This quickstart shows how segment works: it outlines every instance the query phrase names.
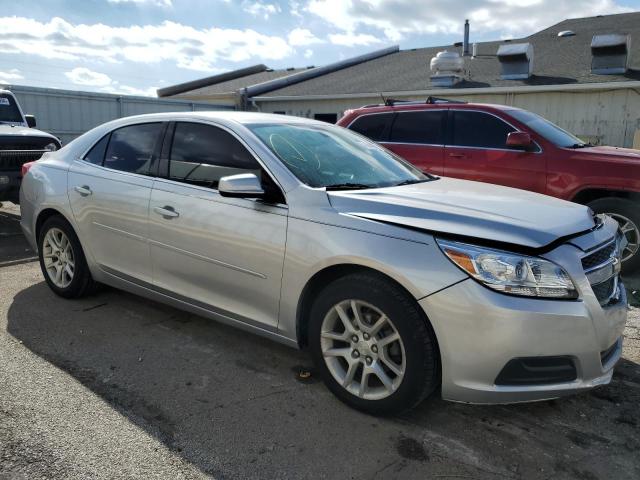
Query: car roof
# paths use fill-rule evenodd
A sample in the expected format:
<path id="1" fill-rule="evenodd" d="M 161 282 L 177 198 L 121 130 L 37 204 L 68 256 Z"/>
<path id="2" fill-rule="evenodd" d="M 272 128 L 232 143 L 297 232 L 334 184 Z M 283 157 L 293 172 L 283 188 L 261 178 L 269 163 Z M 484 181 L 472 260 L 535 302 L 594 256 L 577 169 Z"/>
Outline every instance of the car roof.
<path id="1" fill-rule="evenodd" d="M 256 112 L 246 112 L 219 110 L 218 111 L 212 110 L 213 111 L 177 112 L 169 112 L 148 114 L 126 117 L 118 119 L 117 123 L 137 123 L 144 120 L 165 121 L 190 119 L 195 120 L 210 120 L 228 122 L 234 122 L 239 124 L 274 123 L 290 124 L 293 123 L 306 123 L 327 125 L 326 122 L 322 122 L 301 117 L 296 117 L 278 114 L 271 114 Z"/>
<path id="2" fill-rule="evenodd" d="M 505 111 L 514 110 L 515 107 L 497 104 L 481 103 L 475 103 L 455 102 L 450 102 L 425 103 L 405 102 L 399 102 L 392 105 L 370 105 L 364 106 L 351 110 L 351 113 L 358 116 L 370 113 L 390 112 L 397 111 L 418 110 L 416 111 L 429 110 L 456 109 L 478 109 L 490 111 L 500 110 Z"/>

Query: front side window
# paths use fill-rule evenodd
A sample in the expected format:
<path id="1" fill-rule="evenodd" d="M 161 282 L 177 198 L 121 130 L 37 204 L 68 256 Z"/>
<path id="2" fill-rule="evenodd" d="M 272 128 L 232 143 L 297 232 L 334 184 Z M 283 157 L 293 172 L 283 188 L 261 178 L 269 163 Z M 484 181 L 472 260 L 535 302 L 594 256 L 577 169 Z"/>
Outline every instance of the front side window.
<path id="1" fill-rule="evenodd" d="M 445 143 L 443 123 L 445 118 L 446 111 L 416 111 L 414 112 L 399 112 L 393 124 L 389 140 L 392 142 L 403 143 L 443 145 Z"/>
<path id="2" fill-rule="evenodd" d="M 252 173 L 261 177 L 261 168 L 259 164 L 246 148 L 231 134 L 219 128 L 207 125 L 195 123 L 180 122 L 176 124 L 169 164 L 169 179 L 210 188 L 217 188 L 220 178 L 241 173 Z"/>
<path id="3" fill-rule="evenodd" d="M 375 114 L 365 115 L 358 118 L 349 126 L 349 129 L 361 134 L 375 141 L 384 141 L 384 135 L 394 116 L 394 113 L 385 113 L 381 114 Z"/>
<path id="4" fill-rule="evenodd" d="M 256 124 L 248 126 L 252 131 L 289 169 L 302 182 L 312 187 L 343 188 L 372 188 L 427 181 L 431 178 L 379 145 L 345 129 L 328 125 L 284 124 Z"/>
<path id="5" fill-rule="evenodd" d="M 585 145 L 582 140 L 542 117 L 526 110 L 515 110 L 509 110 L 509 114 L 546 139 L 558 147 L 571 148 Z"/>
<path id="6" fill-rule="evenodd" d="M 120 171 L 142 174 L 148 174 L 156 147 L 162 128 L 162 123 L 149 123 L 145 124 L 132 125 L 120 128 L 112 132 L 104 160 L 104 166 L 108 168 Z"/>
<path id="7" fill-rule="evenodd" d="M 22 123 L 23 119 L 20 111 L 14 97 L 12 95 L 4 94 L 0 94 L 0 123 Z"/>
<path id="8" fill-rule="evenodd" d="M 507 135 L 516 130 L 500 119 L 492 115 L 475 111 L 453 111 L 453 131 L 452 146 L 462 146 L 482 148 L 496 148 L 507 149 L 506 141 Z"/>

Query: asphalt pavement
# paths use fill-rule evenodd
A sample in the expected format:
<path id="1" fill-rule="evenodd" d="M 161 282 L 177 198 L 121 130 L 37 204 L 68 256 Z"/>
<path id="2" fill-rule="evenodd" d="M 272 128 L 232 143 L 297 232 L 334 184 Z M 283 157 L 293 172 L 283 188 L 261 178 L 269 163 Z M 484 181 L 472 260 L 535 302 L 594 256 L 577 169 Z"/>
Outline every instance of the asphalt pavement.
<path id="1" fill-rule="evenodd" d="M 58 298 L 48 289 L 33 255 L 20 236 L 0 235 L 0 479 L 79 478 L 319 478 L 354 479 L 497 478 L 635 479 L 640 479 L 640 310 L 631 306 L 623 357 L 610 384 L 588 393 L 547 402 L 506 406 L 475 406 L 444 402 L 435 396 L 407 415 L 378 419 L 344 407 L 317 379 L 307 354 L 173 308 L 108 288 L 89 298 L 71 301 Z M 17 228 L 17 210 L 6 207 L 0 211 L 0 232 L 9 233 Z"/>

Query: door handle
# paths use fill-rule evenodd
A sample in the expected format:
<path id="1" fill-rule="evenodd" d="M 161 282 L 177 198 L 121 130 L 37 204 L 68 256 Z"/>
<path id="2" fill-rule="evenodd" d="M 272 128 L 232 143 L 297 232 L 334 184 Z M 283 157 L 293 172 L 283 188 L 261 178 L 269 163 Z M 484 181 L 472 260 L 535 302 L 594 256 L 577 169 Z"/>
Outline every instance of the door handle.
<path id="1" fill-rule="evenodd" d="M 449 157 L 456 158 L 465 158 L 466 156 L 465 154 L 455 153 L 449 153 Z"/>
<path id="2" fill-rule="evenodd" d="M 92 189 L 91 191 L 90 187 L 85 185 L 86 186 L 77 186 L 74 188 L 76 192 L 77 192 L 82 196 L 88 196 L 92 194 Z"/>
<path id="3" fill-rule="evenodd" d="M 169 206 L 166 206 L 162 207 L 154 207 L 154 212 L 159 215 L 163 216 L 165 218 L 174 218 L 179 216 L 179 213 L 175 211 L 174 207 Z"/>

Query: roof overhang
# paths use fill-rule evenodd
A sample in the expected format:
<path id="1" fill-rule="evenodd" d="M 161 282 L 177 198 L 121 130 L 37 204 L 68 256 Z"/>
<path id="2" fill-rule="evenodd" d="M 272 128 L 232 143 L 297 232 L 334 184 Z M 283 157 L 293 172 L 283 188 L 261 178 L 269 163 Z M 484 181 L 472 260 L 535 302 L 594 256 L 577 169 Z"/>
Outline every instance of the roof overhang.
<path id="1" fill-rule="evenodd" d="M 622 81 L 620 82 L 608 82 L 573 84 L 539 85 L 528 85 L 506 86 L 474 88 L 442 89 L 435 89 L 408 91 L 396 91 L 374 92 L 343 94 L 321 95 L 279 96 L 258 96 L 249 98 L 250 101 L 261 102 L 294 101 L 317 100 L 327 100 L 388 97 L 425 96 L 436 95 L 456 96 L 503 93 L 522 93 L 578 91 L 595 91 L 629 89 L 640 89 L 640 81 Z"/>

